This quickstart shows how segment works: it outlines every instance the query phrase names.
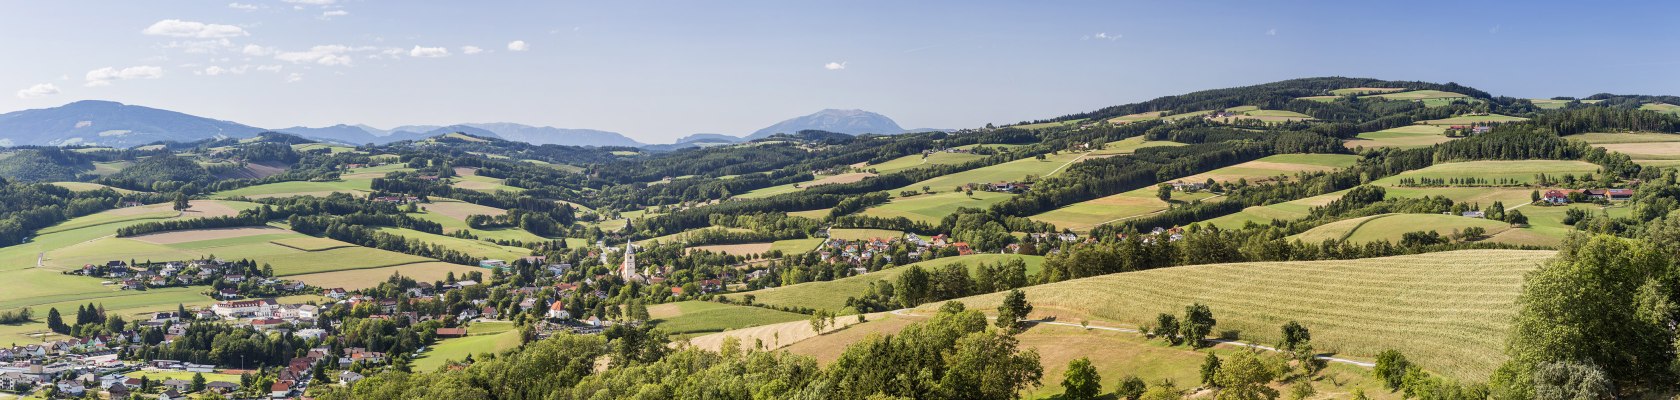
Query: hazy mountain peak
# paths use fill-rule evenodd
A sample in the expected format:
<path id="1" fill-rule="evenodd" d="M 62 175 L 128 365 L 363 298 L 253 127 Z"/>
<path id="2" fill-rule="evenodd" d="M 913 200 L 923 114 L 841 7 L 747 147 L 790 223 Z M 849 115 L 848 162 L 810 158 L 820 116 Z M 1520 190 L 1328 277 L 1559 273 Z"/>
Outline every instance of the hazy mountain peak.
<path id="1" fill-rule="evenodd" d="M 898 134 L 906 131 L 894 121 L 881 114 L 858 109 L 824 109 L 815 113 L 786 120 L 759 130 L 748 136 L 749 140 L 765 137 L 778 133 L 794 133 L 805 130 L 817 130 L 855 135 L 870 133 L 877 134 Z"/>

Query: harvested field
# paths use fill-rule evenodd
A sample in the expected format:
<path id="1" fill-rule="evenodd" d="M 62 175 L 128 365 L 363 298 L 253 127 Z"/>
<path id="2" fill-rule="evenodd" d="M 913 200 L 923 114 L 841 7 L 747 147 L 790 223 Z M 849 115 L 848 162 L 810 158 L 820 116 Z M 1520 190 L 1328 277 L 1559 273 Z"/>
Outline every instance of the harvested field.
<path id="1" fill-rule="evenodd" d="M 281 239 L 269 241 L 274 244 L 303 251 L 320 251 L 348 247 L 355 247 L 355 245 L 348 243 L 328 238 L 306 237 Z"/>
<path id="2" fill-rule="evenodd" d="M 464 221 L 469 215 L 481 215 L 498 216 L 506 214 L 506 210 L 498 208 L 480 205 L 449 199 L 434 198 L 432 203 L 421 205 L 423 210 L 451 218 Z"/>
<path id="3" fill-rule="evenodd" d="M 375 287 L 393 274 L 398 274 L 423 282 L 442 281 L 451 271 L 458 277 L 473 271 L 483 272 L 488 276 L 489 269 L 443 262 L 420 262 L 409 264 L 387 267 L 315 273 L 289 276 L 287 279 L 297 280 L 313 286 L 325 288 L 343 288 L 347 290 L 354 290 Z"/>
<path id="4" fill-rule="evenodd" d="M 293 233 L 290 231 L 273 227 L 265 226 L 261 227 L 247 227 L 225 228 L 176 231 L 158 233 L 129 237 L 129 239 L 154 244 L 172 244 L 261 235 L 282 234 Z"/>

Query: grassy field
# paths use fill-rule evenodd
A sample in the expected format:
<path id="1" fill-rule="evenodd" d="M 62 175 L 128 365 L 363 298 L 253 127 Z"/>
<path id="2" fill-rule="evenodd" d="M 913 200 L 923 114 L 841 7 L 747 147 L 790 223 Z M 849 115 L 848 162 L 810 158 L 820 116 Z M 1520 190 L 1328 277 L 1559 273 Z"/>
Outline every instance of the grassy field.
<path id="1" fill-rule="evenodd" d="M 1363 95 L 1389 93 L 1404 91 L 1406 89 L 1400 88 L 1388 88 L 1366 87 L 1358 87 L 1354 88 L 1348 88 L 1331 90 L 1330 93 L 1335 96 Z"/>
<path id="2" fill-rule="evenodd" d="M 1641 110 L 1646 110 L 1670 113 L 1673 114 L 1680 114 L 1680 106 L 1663 103 L 1648 103 L 1650 104 L 1645 104 L 1640 107 Z"/>
<path id="3" fill-rule="evenodd" d="M 1491 123 L 1513 122 L 1526 121 L 1527 118 L 1509 116 L 1497 114 L 1491 114 L 1487 115 L 1468 115 L 1442 119 L 1430 120 L 1422 121 L 1421 124 L 1432 125 L 1465 125 Z"/>
<path id="4" fill-rule="evenodd" d="M 62 313 L 72 313 L 76 307 L 90 303 L 104 306 L 108 312 L 133 320 L 146 313 L 176 309 L 177 305 L 200 306 L 211 304 L 213 300 L 201 294 L 209 287 L 166 288 L 143 291 L 118 291 L 114 288 L 100 285 L 97 279 L 66 275 L 42 269 L 7 272 L 7 290 L 0 290 L 0 308 L 9 310 L 29 306 L 39 315 L 46 315 L 49 309 L 56 308 Z M 45 340 L 65 339 L 46 330 L 45 318 L 33 323 L 16 325 L 0 325 L 0 343 L 33 343 Z M 18 287 L 10 287 L 15 282 Z"/>
<path id="5" fill-rule="evenodd" d="M 427 233 L 408 229 L 388 228 L 379 228 L 379 231 L 393 234 L 407 238 L 415 239 L 442 246 L 449 249 L 456 250 L 481 259 L 491 259 L 510 260 L 531 255 L 531 250 L 522 247 L 504 246 L 481 240 L 466 239 Z"/>
<path id="6" fill-rule="evenodd" d="M 1449 104 L 1454 101 L 1461 100 L 1474 100 L 1465 95 L 1459 93 L 1433 90 L 1417 90 L 1415 91 L 1407 91 L 1361 96 L 1361 98 L 1380 98 L 1392 100 L 1405 100 L 1420 101 L 1427 107 L 1437 107 Z"/>
<path id="7" fill-rule="evenodd" d="M 1315 349 L 1357 359 L 1370 359 L 1383 350 L 1396 349 L 1426 369 L 1460 380 L 1483 381 L 1506 357 L 1502 351 L 1524 275 L 1555 253 L 1548 251 L 1474 250 L 1355 260 L 1221 264 L 1178 267 L 1100 276 L 1024 288 L 1039 317 L 1053 316 L 1065 322 L 1086 319 L 1104 325 L 1137 326 L 1152 323 L 1156 314 L 1164 312 L 1179 314 L 1190 303 L 1208 304 L 1218 322 L 1214 331 L 1258 343 L 1277 343 L 1279 326 L 1294 319 L 1312 330 Z M 997 293 L 963 299 L 971 308 L 993 310 L 1002 299 Z M 938 304 L 922 305 L 920 312 L 931 312 Z"/>
<path id="8" fill-rule="evenodd" d="M 473 175 L 471 176 L 458 176 L 451 185 L 456 188 L 486 192 L 491 192 L 504 191 L 517 193 L 526 190 L 522 188 L 510 186 L 504 184 L 504 179 Z"/>
<path id="9" fill-rule="evenodd" d="M 816 176 L 811 180 L 757 189 L 735 197 L 750 199 L 768 197 L 776 195 L 797 192 L 813 187 L 829 184 L 849 183 L 875 176 L 875 173 L 859 172 L 832 175 L 822 175 Z"/>
<path id="10" fill-rule="evenodd" d="M 85 191 L 92 191 L 109 188 L 119 193 L 135 193 L 135 191 L 127 189 L 113 187 L 95 183 L 83 182 L 53 182 L 52 184 L 72 190 L 80 192 Z"/>
<path id="11" fill-rule="evenodd" d="M 919 182 L 891 191 L 895 195 L 902 191 L 919 191 L 925 186 L 937 192 L 947 192 L 960 185 L 1024 180 L 1029 176 L 1043 177 L 1081 159 L 1085 153 L 1064 152 L 1056 155 L 1047 155 L 1045 160 L 1040 161 L 1035 158 L 1026 158 L 941 176 Z"/>
<path id="12" fill-rule="evenodd" d="M 1149 187 L 1078 203 L 1029 217 L 1032 219 L 1053 224 L 1059 228 L 1072 230 L 1076 232 L 1088 232 L 1096 226 L 1166 210 L 1170 204 L 1157 198 L 1157 187 Z M 1192 193 L 1174 192 L 1172 198 L 1173 203 L 1186 203 L 1210 199 L 1214 195 L 1204 191 Z"/>
<path id="13" fill-rule="evenodd" d="M 1394 186 L 1403 178 L 1459 178 L 1512 179 L 1522 183 L 1533 183 L 1536 174 L 1544 173 L 1553 176 L 1560 176 L 1567 173 L 1579 176 L 1583 174 L 1594 174 L 1601 168 L 1597 165 L 1580 161 L 1542 160 L 1516 160 L 1512 161 L 1477 161 L 1442 163 L 1416 170 L 1406 172 L 1375 181 L 1376 184 Z"/>
<path id="14" fill-rule="evenodd" d="M 892 281 L 905 271 L 908 266 L 902 266 L 831 281 L 812 282 L 748 292 L 756 297 L 755 301 L 763 304 L 831 310 L 843 310 L 850 313 L 845 304 L 846 298 L 864 295 L 871 282 L 882 280 Z M 1044 257 L 995 254 L 978 254 L 966 256 L 947 257 L 916 263 L 926 269 L 931 269 L 955 263 L 965 263 L 972 270 L 980 263 L 995 263 L 1014 258 L 1020 258 L 1026 261 L 1029 275 L 1036 274 L 1041 268 Z"/>
<path id="15" fill-rule="evenodd" d="M 432 372 L 452 361 L 464 360 L 467 356 L 480 357 L 479 354 L 494 353 L 518 347 L 521 342 L 518 331 L 511 322 L 477 322 L 468 326 L 468 336 L 441 340 L 412 362 L 413 369 L 418 372 Z"/>
<path id="16" fill-rule="evenodd" d="M 306 251 L 273 243 L 271 241 L 307 238 L 308 236 L 282 230 L 278 233 L 207 239 L 164 244 L 152 243 L 134 238 L 104 237 L 47 250 L 42 267 L 61 271 L 110 260 L 151 260 L 158 261 L 194 259 L 212 256 L 227 260 L 251 259 L 272 265 L 279 276 L 389 266 L 430 260 L 422 257 L 363 247 L 345 247 L 316 251 Z"/>
<path id="17" fill-rule="evenodd" d="M 825 208 L 823 209 L 810 210 L 802 211 L 788 212 L 787 215 L 796 217 L 800 217 L 820 220 L 831 214 L 831 208 Z"/>
<path id="18" fill-rule="evenodd" d="M 1143 112 L 1141 113 L 1131 114 L 1112 118 L 1107 121 L 1114 124 L 1120 124 L 1160 119 L 1163 113 L 1161 112 Z"/>
<path id="19" fill-rule="evenodd" d="M 299 196 L 303 195 L 322 196 L 333 193 L 340 193 L 363 194 L 371 192 L 371 178 L 367 179 L 355 179 L 327 182 L 296 181 L 282 182 L 252 186 L 227 191 L 217 192 L 211 196 L 219 198 L 242 197 L 255 198 Z"/>
<path id="20" fill-rule="evenodd" d="M 841 228 L 829 229 L 829 237 L 837 239 L 849 240 L 865 240 L 877 238 L 887 239 L 898 238 L 902 238 L 906 235 L 902 231 L 878 229 L 863 229 Z"/>
<path id="21" fill-rule="evenodd" d="M 1130 154 L 1141 148 L 1167 146 L 1182 146 L 1186 144 L 1169 141 L 1147 141 L 1145 137 L 1139 136 L 1108 142 L 1104 144 L 1103 148 L 1091 151 L 1087 158 L 1092 158 Z"/>
<path id="22" fill-rule="evenodd" d="M 1016 125 L 1011 127 L 1022 129 L 1031 130 L 1045 129 L 1053 127 L 1066 126 L 1074 126 L 1086 121 L 1086 119 L 1075 119 L 1075 120 L 1029 124 Z"/>
<path id="23" fill-rule="evenodd" d="M 1033 326 L 1016 335 L 1020 348 L 1038 351 L 1045 378 L 1041 385 L 1021 392 L 1024 398 L 1054 398 L 1064 392 L 1059 383 L 1070 361 L 1082 357 L 1090 359 L 1102 379 L 1102 392 L 1113 392 L 1120 377 L 1135 376 L 1152 383 L 1168 378 L 1181 386 L 1193 386 L 1200 381 L 1198 370 L 1209 352 L 1225 357 L 1241 349 L 1231 346 L 1219 346 L 1202 350 L 1166 346 L 1162 341 L 1148 340 L 1135 333 L 1041 324 Z M 786 347 L 785 351 L 815 357 L 820 364 L 827 365 L 839 357 L 846 346 L 863 340 L 872 335 L 888 335 L 900 333 L 907 326 L 926 319 L 918 316 L 886 315 L 839 331 L 798 341 Z M 1362 389 L 1371 399 L 1399 399 L 1399 395 L 1390 393 L 1371 378 L 1368 369 L 1338 363 L 1330 365 L 1311 381 L 1321 398 L 1347 398 L 1355 388 Z M 1287 388 L 1274 385 L 1281 392 L 1287 393 Z"/>
<path id="24" fill-rule="evenodd" d="M 170 379 L 176 379 L 188 381 L 192 381 L 196 373 L 192 372 L 178 371 L 134 371 L 123 375 L 133 378 L 147 377 L 154 382 L 160 382 Z M 203 377 L 209 382 L 228 382 L 237 383 L 241 381 L 241 375 L 214 373 L 202 373 Z"/>
<path id="25" fill-rule="evenodd" d="M 1544 109 L 1558 109 L 1562 108 L 1572 100 L 1537 99 L 1528 99 L 1539 108 Z M 1602 100 L 1578 100 L 1582 103 L 1587 104 L 1594 104 L 1604 101 Z"/>
<path id="26" fill-rule="evenodd" d="M 356 246 L 352 244 L 328 238 L 306 237 L 297 237 L 293 238 L 276 239 L 269 242 L 274 244 L 292 248 L 303 251 L 319 251 Z"/>
<path id="27" fill-rule="evenodd" d="M 773 243 L 765 242 L 751 243 L 729 244 L 715 245 L 693 246 L 687 248 L 688 251 L 704 251 L 741 256 L 753 254 L 761 254 L 767 252 L 773 247 Z"/>
<path id="28" fill-rule="evenodd" d="M 793 239 L 777 241 L 771 244 L 771 250 L 778 250 L 785 254 L 799 254 L 812 251 L 825 240 L 821 238 L 809 238 L 807 239 Z"/>
<path id="29" fill-rule="evenodd" d="M 967 153 L 936 152 L 925 156 L 918 154 L 909 155 L 866 167 L 866 168 L 883 174 L 935 165 L 959 164 L 984 158 L 985 156 Z"/>
<path id="30" fill-rule="evenodd" d="M 489 275 L 490 271 L 483 268 L 436 261 L 427 261 L 387 267 L 371 268 L 315 273 L 289 276 L 288 279 L 294 279 L 314 286 L 326 288 L 343 288 L 347 290 L 354 290 L 375 287 L 393 274 L 409 277 L 422 282 L 443 281 L 451 272 L 460 277 L 467 273 L 476 271 Z"/>
<path id="31" fill-rule="evenodd" d="M 1399 242 L 1404 233 L 1419 231 L 1434 231 L 1445 236 L 1470 227 L 1479 227 L 1485 229 L 1488 235 L 1497 235 L 1512 228 L 1509 224 L 1499 221 L 1453 215 L 1431 214 L 1385 214 L 1339 221 L 1319 226 L 1294 237 L 1308 243 L 1317 243 L 1329 239 L 1343 240 L 1355 243 L 1363 243 L 1379 241 Z"/>
<path id="32" fill-rule="evenodd" d="M 1267 224 L 1274 220 L 1288 221 L 1308 216 L 1311 208 L 1324 205 L 1343 196 L 1347 191 L 1341 191 L 1297 200 L 1261 206 L 1249 207 L 1240 212 L 1207 220 L 1205 223 L 1226 229 L 1239 228 L 1250 222 L 1258 224 Z"/>
<path id="33" fill-rule="evenodd" d="M 1449 141 L 1454 139 L 1443 135 L 1446 128 L 1432 125 L 1413 125 L 1372 132 L 1358 134 L 1356 139 L 1345 140 L 1343 144 L 1350 148 L 1364 147 L 1369 148 L 1381 147 L 1408 148 L 1426 147 Z"/>
<path id="34" fill-rule="evenodd" d="M 900 217 L 936 224 L 940 219 L 962 207 L 977 208 L 986 208 L 994 204 L 1002 202 L 1013 196 L 1012 194 L 984 191 L 976 191 L 971 195 L 954 191 L 947 191 L 933 194 L 925 194 L 909 197 L 897 197 L 885 204 L 867 209 L 863 214 L 872 216 L 889 218 Z"/>
<path id="35" fill-rule="evenodd" d="M 704 301 L 686 301 L 650 306 L 649 311 L 653 326 L 679 338 L 702 334 L 763 325 L 810 319 L 806 315 L 769 309 L 760 307 L 735 305 Z"/>
<path id="36" fill-rule="evenodd" d="M 1588 133 L 1569 136 L 1567 138 L 1584 141 L 1595 146 L 1611 151 L 1627 154 L 1636 161 L 1659 160 L 1680 160 L 1680 135 L 1661 133 Z"/>

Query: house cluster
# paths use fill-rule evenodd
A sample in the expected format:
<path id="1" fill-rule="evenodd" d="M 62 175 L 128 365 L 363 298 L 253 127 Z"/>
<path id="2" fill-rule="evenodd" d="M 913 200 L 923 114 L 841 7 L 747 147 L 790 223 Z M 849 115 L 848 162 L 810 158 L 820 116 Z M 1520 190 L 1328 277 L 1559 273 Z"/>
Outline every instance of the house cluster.
<path id="1" fill-rule="evenodd" d="M 1025 182 L 999 181 L 1001 182 L 988 183 L 984 185 L 984 188 L 989 191 L 995 192 L 1016 194 L 1029 190 L 1032 183 Z"/>
<path id="2" fill-rule="evenodd" d="M 860 264 L 873 260 L 878 254 L 891 263 L 895 247 L 906 247 L 909 262 L 923 260 L 930 251 L 938 251 L 948 247 L 954 249 L 958 255 L 968 255 L 976 253 L 967 242 L 956 242 L 943 233 L 927 239 L 913 233 L 907 233 L 901 238 L 876 238 L 852 240 L 829 237 L 818 247 L 818 256 L 825 262 Z M 750 273 L 748 279 L 755 279 Z"/>
<path id="3" fill-rule="evenodd" d="M 105 387 L 98 375 L 126 367 L 118 358 L 116 350 L 124 344 L 137 342 L 141 339 L 138 333 L 128 332 L 123 334 L 82 339 L 63 340 L 9 347 L 0 347 L 0 388 L 35 387 L 46 385 L 55 385 L 61 393 L 79 395 L 92 391 L 96 392 Z"/>
<path id="4" fill-rule="evenodd" d="M 1545 192 L 1542 197 L 1542 202 L 1553 205 L 1561 205 L 1581 201 L 1597 201 L 1601 200 L 1612 201 L 1623 201 L 1631 199 L 1634 194 L 1634 189 L 1586 189 L 1582 190 L 1564 189 L 1552 189 Z"/>
<path id="5" fill-rule="evenodd" d="M 399 204 L 417 203 L 421 200 L 419 197 L 408 195 L 395 195 L 393 196 L 380 196 L 374 197 L 370 200 L 377 202 L 381 202 Z"/>
<path id="6" fill-rule="evenodd" d="M 1451 125 L 1447 130 L 1465 133 L 1476 134 L 1488 133 L 1493 128 L 1489 125 Z"/>
<path id="7" fill-rule="evenodd" d="M 309 288 L 302 282 L 267 277 L 247 275 L 246 270 L 235 263 L 211 259 L 188 260 L 159 263 L 137 264 L 114 259 L 101 264 L 87 264 L 80 268 L 66 273 L 110 279 L 105 284 L 118 286 L 122 290 L 140 290 L 144 289 L 208 284 L 220 281 L 236 285 L 218 291 L 212 295 L 223 300 L 250 297 L 238 288 L 243 287 L 257 289 L 270 294 L 286 294 L 300 292 Z M 242 285 L 249 280 L 254 285 Z"/>
<path id="8" fill-rule="evenodd" d="M 1208 188 L 1207 182 L 1191 182 L 1175 181 L 1170 184 L 1173 190 L 1183 192 L 1196 192 L 1204 190 Z"/>

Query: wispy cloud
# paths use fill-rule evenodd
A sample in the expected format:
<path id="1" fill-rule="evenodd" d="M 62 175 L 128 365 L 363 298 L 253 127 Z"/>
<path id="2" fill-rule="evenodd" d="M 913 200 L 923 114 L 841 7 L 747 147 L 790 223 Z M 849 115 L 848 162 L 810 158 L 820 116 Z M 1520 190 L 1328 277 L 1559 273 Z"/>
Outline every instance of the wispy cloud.
<path id="1" fill-rule="evenodd" d="M 285 82 L 290 83 L 298 82 L 304 79 L 302 73 L 291 73 L 286 77 Z"/>
<path id="2" fill-rule="evenodd" d="M 1083 37 L 1084 40 L 1106 40 L 1111 41 L 1118 40 L 1124 36 L 1121 34 L 1109 34 L 1105 32 L 1100 32 L 1096 34 L 1088 35 Z"/>
<path id="3" fill-rule="evenodd" d="M 1492 34 L 1497 34 L 1501 31 L 1502 25 L 1496 25 L 1489 29 L 1489 33 Z"/>
<path id="4" fill-rule="evenodd" d="M 328 66 L 339 66 L 351 64 L 351 57 L 347 54 L 353 49 L 343 45 L 317 45 L 306 51 L 288 52 L 280 52 L 275 55 L 275 59 L 298 64 L 310 63 Z"/>
<path id="5" fill-rule="evenodd" d="M 330 5 L 336 3 L 336 0 L 282 0 L 283 2 L 288 3 L 294 4 L 313 5 Z"/>
<path id="6" fill-rule="evenodd" d="M 409 53 L 410 57 L 423 58 L 437 58 L 446 57 L 450 55 L 449 49 L 442 47 L 423 47 L 416 45 Z"/>
<path id="7" fill-rule="evenodd" d="M 120 69 L 108 67 L 92 70 L 86 73 L 84 86 L 92 87 L 107 86 L 112 82 L 118 80 L 143 79 L 156 79 L 162 77 L 163 71 L 161 67 L 153 66 L 134 66 Z"/>
<path id="8" fill-rule="evenodd" d="M 521 51 L 525 51 L 529 49 L 529 45 L 525 41 L 521 40 L 516 40 L 509 42 L 506 46 L 508 50 L 517 52 Z"/>
<path id="9" fill-rule="evenodd" d="M 847 62 L 843 61 L 838 62 L 831 62 L 824 65 L 824 69 L 829 70 L 843 70 L 847 68 Z"/>
<path id="10" fill-rule="evenodd" d="M 49 83 L 42 83 L 17 91 L 16 96 L 22 99 L 30 99 L 43 97 L 60 93 L 60 89 L 56 85 Z"/>
<path id="11" fill-rule="evenodd" d="M 331 18 L 346 16 L 350 14 L 347 10 L 329 10 L 322 13 L 320 17 L 322 19 L 333 19 Z"/>
<path id="12" fill-rule="evenodd" d="M 193 38 L 221 38 L 249 36 L 248 32 L 238 26 L 219 24 L 210 24 L 199 22 L 174 19 L 160 20 L 145 29 L 141 32 L 148 35 Z"/>
<path id="13" fill-rule="evenodd" d="M 481 47 L 474 46 L 468 45 L 470 46 L 464 46 L 460 49 L 462 53 L 468 55 L 477 54 L 484 51 Z"/>
<path id="14" fill-rule="evenodd" d="M 266 7 L 261 5 L 234 2 L 228 4 L 227 7 L 231 9 L 246 11 L 256 11 Z"/>
<path id="15" fill-rule="evenodd" d="M 1277 30 L 1276 28 L 1272 28 L 1266 31 L 1266 35 L 1270 36 L 1274 36 L 1277 35 Z"/>

